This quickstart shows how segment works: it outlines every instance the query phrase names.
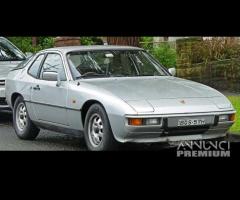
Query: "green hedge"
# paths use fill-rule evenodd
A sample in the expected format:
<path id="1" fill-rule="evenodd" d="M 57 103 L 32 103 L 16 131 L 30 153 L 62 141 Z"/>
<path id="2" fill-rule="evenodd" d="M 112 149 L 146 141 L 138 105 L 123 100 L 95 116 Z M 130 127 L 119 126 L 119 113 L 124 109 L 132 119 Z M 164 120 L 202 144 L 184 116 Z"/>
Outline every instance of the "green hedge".
<path id="1" fill-rule="evenodd" d="M 8 39 L 20 49 L 24 52 L 35 52 L 39 51 L 43 49 L 50 48 L 54 46 L 54 37 L 37 37 L 37 44 L 34 48 L 32 45 L 32 37 L 8 37 Z M 93 45 L 102 44 L 102 40 L 97 37 L 81 37 L 80 40 L 81 44 L 84 45 Z"/>
<path id="2" fill-rule="evenodd" d="M 154 44 L 153 39 L 153 37 L 141 37 L 140 41 L 141 43 L 141 47 L 148 51 L 150 53 L 163 65 L 168 68 L 172 67 L 176 67 L 177 54 L 176 49 L 175 49 L 172 47 L 166 42 L 161 43 L 157 44 Z"/>
<path id="3" fill-rule="evenodd" d="M 25 53 L 26 52 L 36 52 L 40 50 L 53 47 L 54 43 L 54 37 L 38 37 L 37 45 L 34 48 L 32 45 L 32 37 L 8 37 L 9 40 Z"/>

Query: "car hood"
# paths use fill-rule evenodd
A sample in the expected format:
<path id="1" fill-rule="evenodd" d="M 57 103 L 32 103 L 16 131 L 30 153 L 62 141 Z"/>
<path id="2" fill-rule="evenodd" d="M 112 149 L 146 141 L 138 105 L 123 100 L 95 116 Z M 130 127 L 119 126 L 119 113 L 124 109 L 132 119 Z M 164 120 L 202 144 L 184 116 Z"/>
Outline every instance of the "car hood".
<path id="1" fill-rule="evenodd" d="M 195 82 L 173 77 L 163 76 L 165 77 L 137 77 L 117 78 L 113 78 L 103 79 L 99 78 L 94 80 L 92 79 L 86 80 L 87 82 L 110 92 L 126 101 L 139 100 L 151 100 L 181 98 L 193 98 L 214 97 L 218 97 L 223 95 L 215 90 L 207 86 Z"/>
<path id="2" fill-rule="evenodd" d="M 202 84 L 187 80 L 168 76 L 163 77 L 138 77 L 116 78 L 103 78 L 83 80 L 88 84 L 93 85 L 95 89 L 99 89 L 99 91 L 103 92 L 105 91 L 120 98 L 133 108 L 136 112 L 141 113 L 147 113 L 152 112 L 164 114 L 171 113 L 206 112 L 211 112 L 220 111 L 223 109 L 233 109 L 231 104 L 227 98 L 215 89 L 209 87 Z"/>
<path id="3" fill-rule="evenodd" d="M 9 72 L 19 64 L 23 61 L 0 61 L 0 78 L 1 80 L 5 80 Z"/>

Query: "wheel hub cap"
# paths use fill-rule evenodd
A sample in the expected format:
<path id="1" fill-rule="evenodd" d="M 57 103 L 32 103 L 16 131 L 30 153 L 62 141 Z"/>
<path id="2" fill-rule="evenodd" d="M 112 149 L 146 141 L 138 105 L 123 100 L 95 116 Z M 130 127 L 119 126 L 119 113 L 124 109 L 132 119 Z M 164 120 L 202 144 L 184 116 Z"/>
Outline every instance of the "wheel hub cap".
<path id="1" fill-rule="evenodd" d="M 19 130 L 23 131 L 27 125 L 28 120 L 27 117 L 27 113 L 26 106 L 22 103 L 20 103 L 17 108 L 16 115 L 17 113 L 16 118 L 17 126 Z"/>
<path id="2" fill-rule="evenodd" d="M 95 147 L 97 147 L 101 144 L 103 137 L 104 132 L 103 127 L 104 129 L 102 119 L 99 114 L 95 114 L 93 115 L 92 115 L 89 121 L 88 131 L 89 139 L 90 143 Z"/>

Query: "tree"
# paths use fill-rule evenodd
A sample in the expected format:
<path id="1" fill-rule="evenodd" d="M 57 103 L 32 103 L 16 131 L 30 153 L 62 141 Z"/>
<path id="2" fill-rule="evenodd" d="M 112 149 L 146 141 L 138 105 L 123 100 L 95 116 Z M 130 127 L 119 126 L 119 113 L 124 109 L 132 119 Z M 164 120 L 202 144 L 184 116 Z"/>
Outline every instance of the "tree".
<path id="1" fill-rule="evenodd" d="M 32 37 L 32 46 L 35 47 L 37 46 L 37 37 Z"/>
<path id="2" fill-rule="evenodd" d="M 119 45 L 134 46 L 139 46 L 139 37 L 107 37 L 107 41 L 109 45 Z"/>

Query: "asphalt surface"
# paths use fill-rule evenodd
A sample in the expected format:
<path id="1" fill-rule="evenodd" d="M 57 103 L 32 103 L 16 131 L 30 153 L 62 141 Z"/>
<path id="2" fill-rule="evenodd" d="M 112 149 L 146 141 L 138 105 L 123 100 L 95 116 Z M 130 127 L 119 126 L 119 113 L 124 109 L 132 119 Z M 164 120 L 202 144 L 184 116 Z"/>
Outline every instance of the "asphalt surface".
<path id="1" fill-rule="evenodd" d="M 50 131 L 42 130 L 38 136 L 35 140 L 31 141 L 20 140 L 16 135 L 14 130 L 12 126 L 12 114 L 8 112 L 0 112 L 0 151 L 87 151 L 83 137 L 77 137 L 54 132 Z M 139 144 L 125 144 L 118 149 L 124 151 L 126 150 L 141 151 L 141 150 L 148 151 L 156 150 L 171 149 L 175 147 L 165 144 L 145 145 Z"/>
<path id="2" fill-rule="evenodd" d="M 31 141 L 20 140 L 16 135 L 14 130 L 12 126 L 12 114 L 9 112 L 0 112 L 0 151 L 87 151 L 83 137 L 76 137 L 50 131 L 42 130 L 38 136 L 35 140 Z M 119 150 L 143 151 L 159 151 L 171 149 L 176 148 L 176 146 L 170 146 L 167 144 L 156 144 L 152 145 L 134 144 L 125 144 L 120 147 Z M 240 143 L 240 137 L 237 135 L 228 134 L 230 135 L 225 139 L 233 143 Z"/>
<path id="3" fill-rule="evenodd" d="M 86 150 L 86 146 L 85 146 L 83 138 L 78 138 L 63 134 L 42 130 L 39 135 L 36 139 L 32 141 L 28 141 L 20 140 L 16 135 L 13 128 L 12 127 L 12 117 L 11 113 L 1 113 L 0 111 L 0 150 L 25 151 L 30 151 L 28 150 L 35 151 L 59 151 L 65 150 L 72 151 L 82 151 Z"/>

